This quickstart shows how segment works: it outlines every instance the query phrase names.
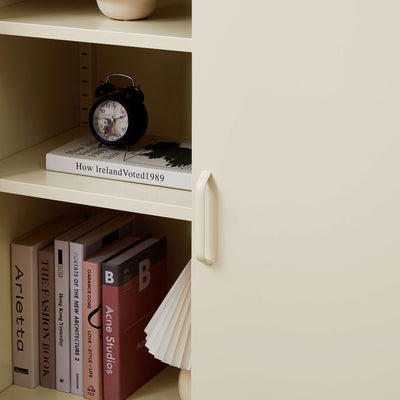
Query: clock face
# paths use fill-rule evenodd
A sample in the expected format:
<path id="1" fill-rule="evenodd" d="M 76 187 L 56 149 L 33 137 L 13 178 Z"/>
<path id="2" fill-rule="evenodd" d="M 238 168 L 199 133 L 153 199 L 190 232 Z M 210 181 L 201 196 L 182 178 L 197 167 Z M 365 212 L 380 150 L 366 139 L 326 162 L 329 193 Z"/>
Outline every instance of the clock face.
<path id="1" fill-rule="evenodd" d="M 119 141 L 127 132 L 129 123 L 127 111 L 123 105 L 117 101 L 113 100 L 105 100 L 98 105 L 94 111 L 92 120 L 94 129 L 99 137 L 109 142 Z"/>

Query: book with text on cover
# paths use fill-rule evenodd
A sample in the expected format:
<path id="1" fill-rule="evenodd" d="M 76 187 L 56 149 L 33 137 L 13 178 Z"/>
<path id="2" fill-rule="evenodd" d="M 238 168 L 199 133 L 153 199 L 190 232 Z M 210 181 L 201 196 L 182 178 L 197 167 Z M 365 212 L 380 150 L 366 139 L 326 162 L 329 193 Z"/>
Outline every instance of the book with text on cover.
<path id="1" fill-rule="evenodd" d="M 92 230 L 116 216 L 119 213 L 109 210 L 103 210 L 86 219 L 81 219 L 79 224 L 56 238 L 54 241 L 55 295 L 55 336 L 56 358 L 56 389 L 60 391 L 67 392 L 71 391 L 70 371 L 71 365 L 70 340 L 70 246 L 70 242 L 77 239 Z"/>
<path id="2" fill-rule="evenodd" d="M 72 217 L 62 217 L 51 221 L 34 229 L 11 243 L 11 259 L 12 329 L 13 377 L 15 385 L 33 388 L 40 383 L 39 359 L 39 311 L 38 307 L 39 289 L 38 255 L 39 250 L 51 244 L 54 238 L 77 223 L 77 219 Z"/>
<path id="3" fill-rule="evenodd" d="M 83 395 L 83 360 L 82 356 L 83 344 L 82 338 L 83 330 L 82 305 L 83 290 L 82 283 L 82 269 L 83 261 L 94 253 L 122 236 L 133 233 L 134 229 L 134 215 L 126 212 L 111 219 L 100 226 L 81 237 L 70 242 L 70 334 L 71 340 L 70 344 L 71 364 L 70 374 L 71 382 L 71 393 Z"/>
<path id="4" fill-rule="evenodd" d="M 83 346 L 83 394 L 85 399 L 102 400 L 103 396 L 103 361 L 102 356 L 103 352 L 102 345 L 102 316 L 101 275 L 102 263 L 131 247 L 143 239 L 133 235 L 127 235 L 113 242 L 104 248 L 95 253 L 83 262 Z"/>
<path id="5" fill-rule="evenodd" d="M 88 135 L 70 142 L 51 151 L 46 154 L 46 168 L 49 170 L 103 178 L 175 188 L 180 189 L 191 190 L 191 167 L 192 161 L 191 142 L 166 138 L 157 138 L 150 136 L 146 136 L 139 142 L 129 149 L 100 145 L 92 135 Z"/>
<path id="6" fill-rule="evenodd" d="M 122 400 L 126 398 L 160 371 L 165 365 L 150 354 L 145 346 L 146 335 L 144 330 L 151 317 L 165 296 L 166 290 L 166 239 L 149 238 L 102 264 L 102 300 L 103 330 L 103 378 L 104 400 Z"/>
<path id="7" fill-rule="evenodd" d="M 56 379 L 55 370 L 55 325 L 54 282 L 54 242 L 44 249 L 40 249 L 38 255 L 39 277 L 39 347 L 40 385 L 42 386 L 55 389 L 55 383 Z"/>

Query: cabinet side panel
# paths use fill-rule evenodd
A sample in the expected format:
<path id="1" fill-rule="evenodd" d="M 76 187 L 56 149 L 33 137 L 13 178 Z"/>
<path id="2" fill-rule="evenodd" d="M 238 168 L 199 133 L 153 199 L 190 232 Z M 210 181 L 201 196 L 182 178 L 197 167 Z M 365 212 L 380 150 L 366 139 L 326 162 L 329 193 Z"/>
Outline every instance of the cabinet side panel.
<path id="1" fill-rule="evenodd" d="M 0 159 L 26 148 L 60 132 L 79 125 L 79 51 L 76 43 L 0 35 L 0 104 L 1 138 Z"/>
<path id="2" fill-rule="evenodd" d="M 196 262 L 192 266 L 192 399 L 355 400 L 400 399 L 400 291 L 399 246 L 400 206 L 400 134 L 400 54 L 397 50 L 400 33 L 398 19 L 400 5 L 392 0 L 382 2 L 347 0 L 324 2 L 314 0 L 254 1 L 245 4 L 237 0 L 196 0 L 193 4 L 193 119 L 194 178 L 203 170 L 211 170 L 218 195 L 219 246 L 217 263 L 209 267 Z"/>

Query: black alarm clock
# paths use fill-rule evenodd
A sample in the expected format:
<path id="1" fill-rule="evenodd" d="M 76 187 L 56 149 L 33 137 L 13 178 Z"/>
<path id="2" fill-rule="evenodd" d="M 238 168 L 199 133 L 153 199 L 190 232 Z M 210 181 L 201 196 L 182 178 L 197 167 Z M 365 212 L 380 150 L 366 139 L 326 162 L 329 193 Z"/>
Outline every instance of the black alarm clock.
<path id="1" fill-rule="evenodd" d="M 147 128 L 148 119 L 146 109 L 143 103 L 144 97 L 143 93 L 139 87 L 135 86 L 134 80 L 129 76 L 124 74 L 111 74 L 107 76 L 106 82 L 99 86 L 95 91 L 95 95 L 98 99 L 91 108 L 89 116 L 89 123 L 91 131 L 95 138 L 103 144 L 115 146 L 130 145 L 142 138 Z M 118 89 L 108 80 L 114 76 L 124 77 L 131 80 L 132 85 Z"/>

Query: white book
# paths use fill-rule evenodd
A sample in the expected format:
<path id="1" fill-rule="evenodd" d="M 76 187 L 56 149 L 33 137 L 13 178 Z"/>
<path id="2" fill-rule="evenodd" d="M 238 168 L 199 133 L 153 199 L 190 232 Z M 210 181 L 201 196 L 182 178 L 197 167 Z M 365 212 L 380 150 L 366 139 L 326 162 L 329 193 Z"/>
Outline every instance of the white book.
<path id="1" fill-rule="evenodd" d="M 55 325 L 56 359 L 56 389 L 60 391 L 67 392 L 71 392 L 70 377 L 70 258 L 69 260 L 70 253 L 69 248 L 71 240 L 74 240 L 81 236 L 117 215 L 115 211 L 103 211 L 86 220 L 82 219 L 81 223 L 58 237 L 54 241 L 54 256 L 55 260 L 54 264 L 55 272 Z"/>
<path id="2" fill-rule="evenodd" d="M 70 366 L 71 388 L 71 393 L 83 395 L 83 324 L 82 312 L 83 296 L 82 278 L 83 260 L 85 260 L 96 252 L 117 239 L 123 236 L 134 233 L 134 216 L 131 214 L 122 214 L 115 217 L 88 233 L 70 242 L 70 300 L 71 304 L 70 311 L 70 347 L 71 361 Z"/>
<path id="3" fill-rule="evenodd" d="M 93 137 L 88 135 L 70 142 L 47 153 L 46 158 L 46 168 L 49 170 L 103 178 L 175 188 L 180 189 L 191 190 L 191 142 L 166 138 L 157 138 L 150 136 L 146 136 L 139 142 L 128 149 L 101 145 Z"/>

